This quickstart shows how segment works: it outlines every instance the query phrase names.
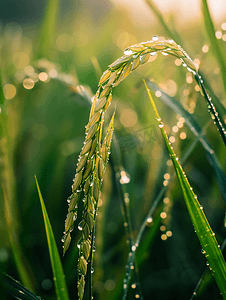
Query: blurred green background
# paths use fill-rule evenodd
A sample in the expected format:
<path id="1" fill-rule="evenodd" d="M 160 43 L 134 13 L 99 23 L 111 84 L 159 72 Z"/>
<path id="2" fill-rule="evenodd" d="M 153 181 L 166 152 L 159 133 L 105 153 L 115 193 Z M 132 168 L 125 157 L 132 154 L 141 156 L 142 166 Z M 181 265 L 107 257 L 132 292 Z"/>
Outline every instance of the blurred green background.
<path id="1" fill-rule="evenodd" d="M 1 166 L 2 178 L 8 182 L 13 231 L 21 249 L 20 253 L 32 283 L 35 294 L 45 299 L 56 299 L 42 214 L 34 179 L 37 176 L 60 253 L 62 253 L 62 238 L 67 207 L 67 198 L 71 193 L 71 187 L 79 152 L 83 144 L 85 128 L 89 116 L 90 100 L 96 91 L 100 76 L 107 66 L 123 54 L 123 50 L 130 45 L 151 39 L 153 35 L 172 38 L 144 0 L 130 5 L 112 1 L 52 1 L 0 1 L 0 39 L 2 84 L 8 114 L 7 129 L 11 148 L 5 151 L 3 142 L 1 157 L 8 153 L 9 165 L 5 164 L 4 158 Z M 179 186 L 174 179 L 168 184 L 172 168 L 157 126 L 142 82 L 143 78 L 149 79 L 159 85 L 162 90 L 179 100 L 187 111 L 192 114 L 202 128 L 208 123 L 205 134 L 217 156 L 224 171 L 226 167 L 224 146 L 214 125 L 210 122 L 206 105 L 192 76 L 185 68 L 180 67 L 180 60 L 158 54 L 152 61 L 131 74 L 114 92 L 113 103 L 105 117 L 106 125 L 117 103 L 114 133 L 118 141 L 124 168 L 129 179 L 123 186 L 129 198 L 133 232 L 135 238 L 155 198 L 164 185 L 169 186 L 154 216 L 152 226 L 146 228 L 137 253 L 140 281 L 144 299 L 189 299 L 205 267 L 205 261 L 188 215 Z M 111 161 L 106 172 L 97 218 L 96 249 L 94 264 L 93 285 L 94 299 L 121 299 L 123 282 L 128 251 L 120 199 L 116 188 Z M 208 39 L 201 12 L 178 25 L 178 16 L 184 12 L 176 10 L 162 12 L 169 27 L 197 65 L 223 106 L 226 102 L 219 66 Z M 225 204 L 212 169 L 199 142 L 188 158 L 185 170 L 220 244 L 225 236 L 224 218 Z M 195 137 L 185 124 L 183 118 L 161 102 L 157 92 L 155 101 L 177 154 L 181 159 Z M 1 189 L 0 216 L 0 268 L 8 274 L 21 281 L 10 246 L 8 218 Z M 71 299 L 76 299 L 77 240 L 79 236 L 75 229 L 72 235 L 72 244 L 62 260 Z M 225 50 L 226 32 L 226 20 L 219 17 L 215 23 L 217 38 Z M 199 299 L 220 299 L 220 293 L 213 281 L 204 290 Z M 131 288 L 127 299 L 134 299 L 136 289 Z M 3 290 L 0 299 L 12 299 Z M 189 1 L 184 1 L 184 10 L 188 9 Z M 7 167 L 8 175 L 4 177 Z"/>

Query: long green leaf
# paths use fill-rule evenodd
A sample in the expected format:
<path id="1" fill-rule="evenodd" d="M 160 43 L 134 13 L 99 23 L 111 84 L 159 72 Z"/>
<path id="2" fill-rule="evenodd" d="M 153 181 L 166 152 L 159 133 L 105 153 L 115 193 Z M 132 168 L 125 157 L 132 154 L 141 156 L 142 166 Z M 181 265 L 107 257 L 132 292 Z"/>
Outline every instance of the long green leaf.
<path id="1" fill-rule="evenodd" d="M 46 10 L 44 16 L 41 26 L 38 43 L 38 46 L 35 50 L 36 54 L 36 58 L 40 58 L 44 57 L 50 59 L 52 58 L 52 48 L 54 40 L 55 35 L 55 31 L 57 16 L 59 4 L 59 0 L 49 0 L 47 4 Z"/>
<path id="2" fill-rule="evenodd" d="M 226 298 L 226 266 L 225 261 L 215 236 L 207 220 L 202 207 L 198 201 L 197 197 L 194 193 L 180 164 L 169 141 L 165 131 L 164 132 L 163 124 L 159 115 L 153 99 L 149 89 L 144 81 L 146 87 L 151 104 L 154 110 L 155 114 L 157 120 L 162 134 L 168 151 L 173 163 L 180 186 L 181 187 L 191 220 L 202 247 L 202 251 L 206 258 L 208 262 L 209 267 L 222 294 L 224 300 Z"/>
<path id="3" fill-rule="evenodd" d="M 210 13 L 208 6 L 207 0 L 202 0 L 202 8 L 203 14 L 206 30 L 210 40 L 213 51 L 215 54 L 217 61 L 218 59 L 219 66 L 221 69 L 222 77 L 224 85 L 225 90 L 226 92 L 226 62 L 225 55 L 223 54 L 225 51 L 225 49 L 221 49 L 220 41 L 216 39 L 214 26 Z"/>
<path id="4" fill-rule="evenodd" d="M 52 267 L 53 271 L 53 277 L 55 285 L 57 295 L 57 299 L 62 300 L 69 300 L 69 298 L 65 280 L 65 276 L 63 270 L 61 262 L 56 243 L 53 233 L 49 218 L 47 213 L 43 199 L 41 193 L 36 176 L 35 178 L 38 192 L 42 210 L 45 226 L 48 244 L 51 262 Z"/>
<path id="5" fill-rule="evenodd" d="M 163 91 L 156 85 L 149 81 L 147 83 L 148 87 L 155 91 L 159 90 L 161 91 L 161 95 L 160 99 L 175 112 L 183 117 L 185 120 L 186 125 L 187 125 L 193 134 L 197 137 L 200 133 L 202 131 L 197 121 L 194 116 L 184 109 L 183 105 L 173 97 L 171 97 Z M 207 158 L 215 174 L 219 188 L 221 192 L 225 202 L 226 202 L 226 177 L 222 169 L 218 159 L 214 151 L 205 136 L 200 137 L 200 143 L 201 143 L 206 152 Z"/>
<path id="6" fill-rule="evenodd" d="M 2 286 L 6 291 L 17 299 L 26 300 L 41 300 L 41 297 L 37 296 L 34 294 L 27 288 L 18 281 L 16 280 L 12 277 L 6 274 L 0 270 L 0 282 Z"/>

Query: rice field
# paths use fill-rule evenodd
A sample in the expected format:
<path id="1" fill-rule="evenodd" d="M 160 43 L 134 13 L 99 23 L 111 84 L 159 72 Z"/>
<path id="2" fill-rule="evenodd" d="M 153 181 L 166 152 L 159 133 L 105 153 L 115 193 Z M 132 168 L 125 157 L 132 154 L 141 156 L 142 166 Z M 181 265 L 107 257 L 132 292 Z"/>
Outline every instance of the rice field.
<path id="1" fill-rule="evenodd" d="M 1 124 L 0 147 L 1 164 L 0 213 L 0 285 L 1 299 L 77 299 L 81 300 L 148 299 L 168 300 L 183 299 L 226 299 L 225 228 L 226 175 L 225 153 L 226 137 L 226 58 L 225 54 L 226 30 L 226 20 L 213 20 L 208 0 L 200 0 L 200 17 L 185 26 L 176 27 L 176 14 L 163 12 L 150 0 L 143 1 L 153 21 L 153 25 L 142 26 L 131 19 L 129 14 L 123 7 L 103 2 L 99 8 L 85 3 L 67 7 L 67 16 L 61 2 L 48 0 L 45 7 L 37 11 L 37 19 L 30 21 L 2 19 L 0 29 L 0 120 Z"/>

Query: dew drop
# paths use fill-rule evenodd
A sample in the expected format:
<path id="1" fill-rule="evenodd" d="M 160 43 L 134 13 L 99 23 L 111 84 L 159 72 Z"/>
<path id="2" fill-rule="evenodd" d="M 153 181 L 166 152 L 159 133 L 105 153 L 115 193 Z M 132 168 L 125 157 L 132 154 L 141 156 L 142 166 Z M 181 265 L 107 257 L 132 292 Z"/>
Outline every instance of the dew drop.
<path id="1" fill-rule="evenodd" d="M 163 123 L 160 123 L 159 126 L 161 128 L 163 128 L 164 124 L 163 126 Z"/>
<path id="2" fill-rule="evenodd" d="M 134 53 L 132 50 L 128 49 L 127 48 L 124 52 L 125 55 L 130 55 Z"/>
<path id="3" fill-rule="evenodd" d="M 78 228 L 81 232 L 82 230 L 82 224 L 81 223 L 83 222 L 80 222 L 78 226 Z"/>
<path id="4" fill-rule="evenodd" d="M 203 210 L 203 207 L 201 206 L 200 205 L 200 209 Z"/>
<path id="5" fill-rule="evenodd" d="M 159 39 L 157 35 L 154 35 L 152 38 L 153 41 L 158 41 L 158 39 Z"/>
<path id="6" fill-rule="evenodd" d="M 91 268 L 91 272 L 93 275 L 94 271 L 94 268 L 92 266 Z"/>
<path id="7" fill-rule="evenodd" d="M 132 251 L 135 251 L 136 250 L 136 246 L 132 246 Z"/>
<path id="8" fill-rule="evenodd" d="M 151 56 L 153 56 L 157 54 L 156 50 L 155 52 L 151 52 L 150 55 Z"/>
<path id="9" fill-rule="evenodd" d="M 168 53 L 164 52 L 160 52 L 163 54 L 161 55 L 168 56 Z"/>

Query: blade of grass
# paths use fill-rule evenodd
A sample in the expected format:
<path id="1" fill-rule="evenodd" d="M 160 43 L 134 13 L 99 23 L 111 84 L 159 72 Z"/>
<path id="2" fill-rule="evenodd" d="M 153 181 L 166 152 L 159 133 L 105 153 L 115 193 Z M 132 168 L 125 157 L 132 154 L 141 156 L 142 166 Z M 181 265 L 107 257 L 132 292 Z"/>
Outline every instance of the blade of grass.
<path id="1" fill-rule="evenodd" d="M 19 243 L 17 231 L 14 224 L 15 221 L 11 212 L 11 208 L 4 188 L 2 185 L 2 189 L 4 201 L 5 211 L 5 215 L 7 226 L 10 243 L 13 255 L 18 272 L 22 282 L 26 286 L 31 290 L 34 291 L 34 287 L 30 276 L 29 275 L 25 266 L 24 260 L 21 249 L 20 243 Z"/>
<path id="2" fill-rule="evenodd" d="M 226 128 L 225 130 L 222 120 L 221 122 L 221 118 L 213 103 L 211 98 L 206 91 L 205 87 L 204 86 L 202 78 L 196 72 L 195 77 L 196 81 L 199 85 L 203 94 L 205 100 L 212 119 L 214 120 L 214 124 L 216 124 L 217 128 L 218 129 L 223 141 L 226 147 Z"/>
<path id="3" fill-rule="evenodd" d="M 226 90 L 226 61 L 225 57 L 223 53 L 225 53 L 225 49 L 221 49 L 220 42 L 220 41 L 216 39 L 214 26 L 210 13 L 207 0 L 202 0 L 202 9 L 204 20 L 205 25 L 207 33 L 209 37 L 212 48 L 215 54 L 217 61 L 218 59 L 219 66 L 221 70 L 224 86 L 225 92 Z"/>
<path id="4" fill-rule="evenodd" d="M 153 83 L 149 81 L 147 83 L 148 87 L 155 91 L 161 91 L 161 95 L 160 99 L 178 114 L 182 116 L 185 120 L 185 122 L 191 131 L 195 136 L 198 136 L 202 130 L 201 129 L 199 125 L 194 116 L 184 109 L 184 108 L 181 103 L 161 90 L 158 86 Z M 200 143 L 201 143 L 206 152 L 207 158 L 215 174 L 218 184 L 220 190 L 224 199 L 224 200 L 226 204 L 226 177 L 221 167 L 220 163 L 211 146 L 205 136 L 204 134 L 200 139 Z"/>
<path id="5" fill-rule="evenodd" d="M 160 202 L 163 198 L 168 186 L 163 186 L 160 191 L 159 193 L 153 202 L 150 209 L 143 222 L 140 228 L 136 238 L 134 251 L 132 251 L 132 256 L 130 252 L 130 255 L 128 257 L 127 261 L 127 265 L 133 265 L 136 253 L 141 241 L 141 239 L 146 228 L 151 224 L 152 224 L 152 230 L 150 234 L 149 232 L 149 235 L 153 236 L 153 228 L 155 228 L 155 223 L 151 223 L 153 222 L 153 216 L 157 209 L 160 203 Z M 191 144 L 183 156 L 181 160 L 181 162 L 185 163 L 188 158 L 191 154 L 198 142 L 202 137 L 204 133 L 205 132 L 201 131 L 194 141 Z M 124 279 L 124 283 L 126 287 L 124 291 L 124 293 L 123 300 L 125 300 L 127 295 L 127 292 L 129 284 L 131 269 L 128 269 L 128 271 Z M 175 173 L 171 174 L 170 173 L 170 177 L 169 182 L 173 180 L 175 176 Z M 144 247 L 142 243 L 142 245 L 142 250 L 145 250 L 143 249 Z"/>
<path id="6" fill-rule="evenodd" d="M 153 99 L 145 81 L 144 82 L 145 86 L 152 106 L 162 134 L 168 151 L 173 163 L 178 180 L 184 196 L 185 202 L 193 224 L 196 233 L 199 240 L 201 244 L 203 253 L 207 259 L 209 267 L 213 275 L 221 293 L 222 293 L 223 299 L 226 299 L 226 266 L 225 261 L 215 236 L 206 218 L 202 208 L 187 179 L 185 173 L 180 165 L 172 147 L 165 132 L 163 128 L 163 124 L 159 115 Z"/>
<path id="7" fill-rule="evenodd" d="M 10 143 L 8 128 L 8 113 L 2 86 L 2 71 L 0 68 L 0 145 L 2 166 L 1 167 L 1 199 L 3 199 L 3 204 L 5 217 L 9 239 L 10 244 L 15 263 L 21 280 L 30 290 L 34 291 L 34 287 L 32 281 L 32 277 L 31 270 L 29 273 L 26 267 L 26 261 L 23 255 L 18 235 L 18 210 L 17 206 L 15 202 L 15 188 L 14 171 L 12 163 L 12 159 L 13 153 Z"/>
<path id="8" fill-rule="evenodd" d="M 169 37 L 175 40 L 176 40 L 181 43 L 180 40 L 181 40 L 177 32 L 172 31 L 169 26 L 168 26 L 162 13 L 161 12 L 153 2 L 152 0 L 145 0 L 146 2 L 153 12 L 158 19 L 159 23 L 161 24 L 165 31 L 168 36 Z"/>
<path id="9" fill-rule="evenodd" d="M 55 240 L 52 229 L 51 225 L 46 209 L 41 193 L 36 176 L 35 178 L 36 184 L 42 209 L 46 232 L 49 250 L 52 268 L 53 270 L 53 277 L 55 285 L 57 297 L 57 299 L 62 300 L 69 300 L 69 298 L 65 280 L 65 276 L 63 270 L 60 258 Z"/>
<path id="10" fill-rule="evenodd" d="M 116 136 L 113 136 L 113 145 L 112 154 L 110 157 L 110 163 L 112 167 L 112 173 L 113 171 L 118 197 L 120 198 L 124 220 L 124 223 L 128 225 L 125 227 L 127 239 L 129 247 L 129 251 L 133 250 L 134 242 L 134 238 L 132 228 L 132 224 L 130 214 L 129 206 L 129 202 L 126 202 L 124 194 L 125 195 L 127 191 L 126 186 L 120 182 L 121 178 L 121 173 L 124 169 L 122 166 L 122 159 L 121 154 L 119 149 L 119 145 Z M 133 269 L 134 282 L 136 285 L 136 289 L 135 291 L 138 296 L 139 294 L 139 299 L 143 300 L 142 292 L 140 286 L 140 284 L 137 264 L 136 260 L 134 257 L 133 264 L 134 268 Z M 129 275 L 131 270 L 130 265 L 126 265 L 129 272 Z M 127 289 L 124 289 L 124 296 L 126 292 L 127 294 Z"/>
<path id="11" fill-rule="evenodd" d="M 201 277 L 198 282 L 196 287 L 190 299 L 190 300 L 194 300 L 198 295 L 198 292 L 203 284 L 203 282 L 205 279 L 210 273 L 209 268 L 206 266 L 204 271 Z M 223 251 L 226 245 L 226 239 L 225 239 L 221 246 L 221 251 Z M 208 280 L 211 281 L 212 281 L 213 278 L 212 277 Z"/>
<path id="12" fill-rule="evenodd" d="M 32 293 L 32 292 L 18 281 L 16 280 L 12 277 L 7 274 L 6 274 L 0 270 L 0 283 L 6 291 L 17 299 L 26 300 L 41 300 L 41 298 Z"/>
<path id="13" fill-rule="evenodd" d="M 39 36 L 38 45 L 36 48 L 36 57 L 34 58 L 38 59 L 44 57 L 50 59 L 52 59 L 52 47 L 55 35 L 55 31 L 57 16 L 59 4 L 59 0 L 49 0 L 47 4 L 47 5 L 42 23 Z"/>

